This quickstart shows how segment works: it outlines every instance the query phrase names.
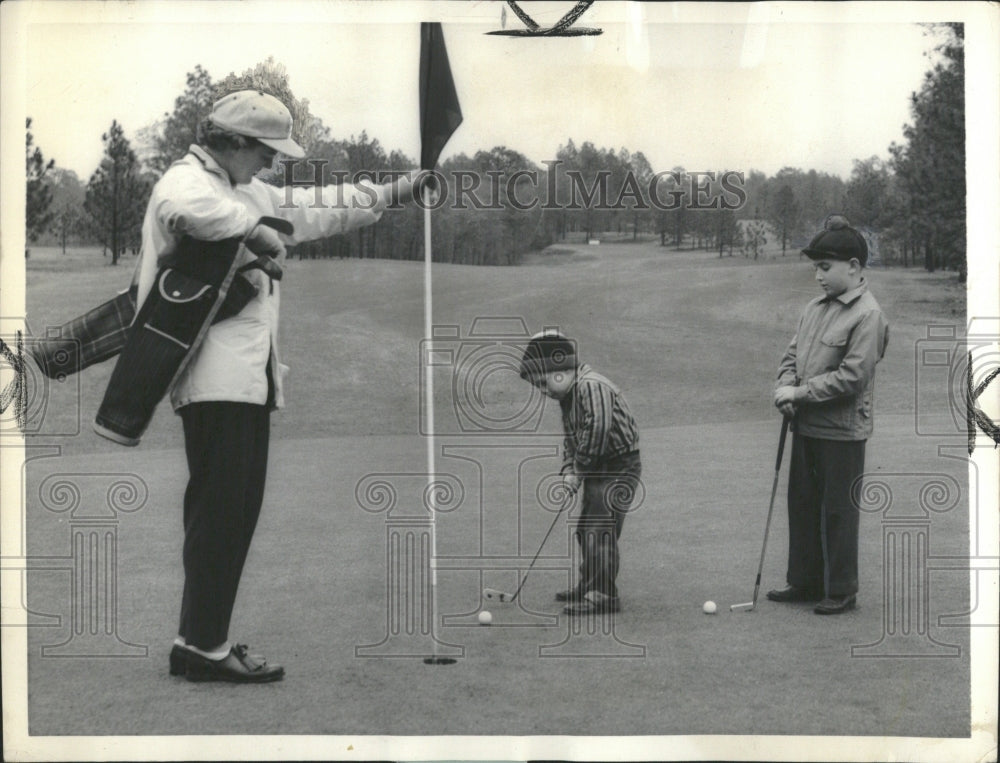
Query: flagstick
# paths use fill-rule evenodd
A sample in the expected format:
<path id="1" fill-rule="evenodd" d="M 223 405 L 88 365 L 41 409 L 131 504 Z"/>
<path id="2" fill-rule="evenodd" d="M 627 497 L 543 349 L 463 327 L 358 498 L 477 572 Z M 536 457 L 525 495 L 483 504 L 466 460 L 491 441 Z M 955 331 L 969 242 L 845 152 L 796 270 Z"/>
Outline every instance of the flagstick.
<path id="1" fill-rule="evenodd" d="M 436 622 L 437 618 L 437 569 L 436 546 L 436 510 L 433 483 L 436 471 L 435 460 L 433 368 L 429 357 L 424 357 L 424 366 L 426 398 L 425 402 L 427 437 L 428 506 L 431 512 L 430 568 L 431 576 L 431 619 L 432 659 L 437 660 Z M 433 329 L 432 320 L 433 311 L 432 298 L 431 213 L 429 188 L 425 185 L 422 191 L 424 211 L 424 323 L 425 351 L 430 355 Z"/>
<path id="2" fill-rule="evenodd" d="M 420 54 L 419 79 L 421 155 L 420 168 L 432 170 L 443 145 L 461 121 L 462 117 L 449 67 L 440 22 L 422 22 L 420 26 Z M 424 296 L 425 314 L 424 351 L 428 353 L 424 369 L 425 375 L 427 430 L 428 507 L 431 513 L 430 571 L 431 575 L 431 631 L 433 657 L 425 658 L 424 663 L 452 664 L 457 660 L 449 657 L 439 657 L 436 633 L 437 607 L 436 504 L 434 493 L 435 459 L 433 389 L 433 372 L 429 357 L 433 342 L 432 305 L 431 198 L 433 194 L 427 184 L 423 184 L 421 197 L 424 203 L 425 292 Z M 458 654 L 464 654 L 464 648 L 455 647 Z M 443 186 L 438 192 L 444 193 Z"/>

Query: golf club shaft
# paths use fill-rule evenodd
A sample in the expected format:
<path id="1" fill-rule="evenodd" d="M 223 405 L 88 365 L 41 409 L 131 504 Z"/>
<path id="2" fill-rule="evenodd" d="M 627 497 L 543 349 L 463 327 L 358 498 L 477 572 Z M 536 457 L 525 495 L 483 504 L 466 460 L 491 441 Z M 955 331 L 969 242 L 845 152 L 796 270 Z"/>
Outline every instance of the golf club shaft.
<path id="1" fill-rule="evenodd" d="M 512 602 L 519 594 L 530 572 L 540 555 L 545 544 L 563 513 L 571 504 L 576 493 L 570 493 L 563 503 L 553 520 L 541 542 L 535 554 L 511 599 Z"/>
<path id="2" fill-rule="evenodd" d="M 755 608 L 758 598 L 767 543 L 779 478 L 780 468 L 790 421 L 789 417 L 783 417 L 782 421 L 772 487 L 761 554 L 756 577 L 752 603 Z"/>

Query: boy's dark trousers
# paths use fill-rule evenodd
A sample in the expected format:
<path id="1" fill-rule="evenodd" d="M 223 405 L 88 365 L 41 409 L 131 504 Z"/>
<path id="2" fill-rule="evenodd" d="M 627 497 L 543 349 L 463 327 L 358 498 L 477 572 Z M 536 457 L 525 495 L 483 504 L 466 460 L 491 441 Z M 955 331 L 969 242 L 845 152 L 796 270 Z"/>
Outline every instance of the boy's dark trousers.
<path id="1" fill-rule="evenodd" d="M 270 410 L 266 405 L 219 401 L 188 404 L 179 410 L 184 427 L 186 453 L 190 476 L 184 498 L 184 537 L 183 554 L 185 581 L 181 609 L 179 634 L 190 645 L 207 651 L 227 641 L 230 620 L 244 563 L 249 549 L 263 500 L 268 455 Z"/>
<path id="2" fill-rule="evenodd" d="M 807 437 L 795 434 L 793 438 L 788 493 L 789 551 L 787 582 L 793 586 L 838 598 L 858 593 L 858 545 L 859 511 L 855 496 L 860 495 L 860 479 L 864 471 L 865 441 L 838 441 Z"/>
<path id="3" fill-rule="evenodd" d="M 602 463 L 584 475 L 581 512 L 574 532 L 581 554 L 579 592 L 597 591 L 613 598 L 618 595 L 616 580 L 619 568 L 619 556 L 618 543 L 626 514 L 635 497 L 641 475 L 641 461 L 638 451 Z"/>

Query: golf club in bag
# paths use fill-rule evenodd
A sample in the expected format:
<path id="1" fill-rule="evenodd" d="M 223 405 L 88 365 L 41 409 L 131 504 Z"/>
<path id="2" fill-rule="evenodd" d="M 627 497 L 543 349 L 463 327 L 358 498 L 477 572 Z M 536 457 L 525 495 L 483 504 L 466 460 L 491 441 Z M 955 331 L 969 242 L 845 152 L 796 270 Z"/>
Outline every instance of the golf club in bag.
<path id="1" fill-rule="evenodd" d="M 752 611 L 756 606 L 759 592 L 767 542 L 777 488 L 780 470 L 790 419 L 783 416 L 776 461 L 772 488 L 765 529 L 764 537 L 752 601 L 744 603 L 730 605 L 730 611 Z"/>
<path id="2" fill-rule="evenodd" d="M 568 493 L 541 542 L 538 549 L 530 563 L 516 590 L 512 594 L 491 588 L 484 588 L 482 594 L 484 599 L 504 603 L 510 603 L 516 599 L 523 587 L 528 576 L 538 559 L 545 544 L 565 510 L 571 506 L 576 493 Z"/>

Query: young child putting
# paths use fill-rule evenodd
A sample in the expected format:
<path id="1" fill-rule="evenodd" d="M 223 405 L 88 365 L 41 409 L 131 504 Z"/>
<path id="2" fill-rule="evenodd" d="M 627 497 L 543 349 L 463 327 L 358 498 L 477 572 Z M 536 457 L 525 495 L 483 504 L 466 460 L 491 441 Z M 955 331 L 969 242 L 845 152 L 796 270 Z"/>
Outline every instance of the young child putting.
<path id="1" fill-rule="evenodd" d="M 574 534 L 580 550 L 581 558 L 578 585 L 555 595 L 558 601 L 566 602 L 565 612 L 572 615 L 594 614 L 620 611 L 620 602 L 616 582 L 619 566 L 619 541 L 626 513 L 634 500 L 641 474 L 638 428 L 623 395 L 617 386 L 585 364 L 578 364 L 575 343 L 557 331 L 547 330 L 531 337 L 521 361 L 520 376 L 560 403 L 565 436 L 561 471 L 565 487 L 574 494 L 582 488 L 582 504 Z"/>
<path id="2" fill-rule="evenodd" d="M 783 415 L 792 419 L 793 437 L 788 493 L 789 547 L 786 588 L 769 591 L 768 599 L 781 602 L 816 601 L 816 614 L 838 614 L 855 607 L 858 584 L 858 543 L 859 509 L 853 497 L 861 490 L 866 441 L 873 432 L 873 389 L 876 365 L 883 356 L 888 342 L 888 323 L 863 274 L 868 255 L 866 240 L 841 216 L 833 214 L 803 252 L 814 262 L 815 276 L 825 294 L 808 303 L 779 367 L 774 402 Z"/>

